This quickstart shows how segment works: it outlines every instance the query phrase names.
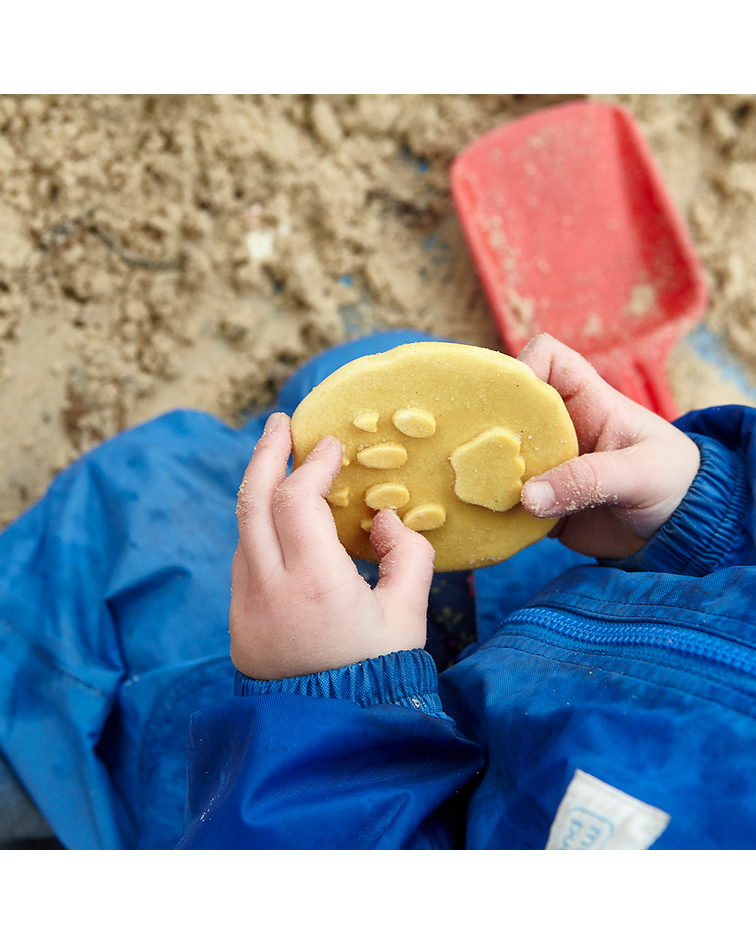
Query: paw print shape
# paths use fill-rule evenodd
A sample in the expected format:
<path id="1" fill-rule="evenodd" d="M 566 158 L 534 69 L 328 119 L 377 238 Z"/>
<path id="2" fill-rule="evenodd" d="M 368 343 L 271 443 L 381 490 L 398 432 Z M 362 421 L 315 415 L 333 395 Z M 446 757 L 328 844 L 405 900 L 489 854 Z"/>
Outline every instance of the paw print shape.
<path id="1" fill-rule="evenodd" d="M 525 470 L 525 464 L 520 454 L 520 441 L 517 437 L 502 427 L 492 427 L 454 450 L 450 457 L 455 475 L 454 492 L 463 502 L 501 512 L 512 508 L 519 502 L 523 484 L 522 477 Z"/>

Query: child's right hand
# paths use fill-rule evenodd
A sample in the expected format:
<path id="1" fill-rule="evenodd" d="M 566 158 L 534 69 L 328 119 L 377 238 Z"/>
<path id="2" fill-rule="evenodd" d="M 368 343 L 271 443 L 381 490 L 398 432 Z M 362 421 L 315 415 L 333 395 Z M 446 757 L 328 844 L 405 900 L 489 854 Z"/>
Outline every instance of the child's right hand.
<path id="1" fill-rule="evenodd" d="M 538 377 L 553 386 L 564 400 L 577 432 L 580 456 L 526 482 L 522 492 L 522 505 L 534 516 L 544 518 L 564 516 L 550 534 L 571 549 L 588 556 L 618 558 L 636 553 L 671 516 L 691 486 L 699 467 L 700 455 L 696 443 L 662 418 L 614 390 L 583 357 L 545 333 L 534 338 L 520 353 L 519 359 L 532 368 Z"/>

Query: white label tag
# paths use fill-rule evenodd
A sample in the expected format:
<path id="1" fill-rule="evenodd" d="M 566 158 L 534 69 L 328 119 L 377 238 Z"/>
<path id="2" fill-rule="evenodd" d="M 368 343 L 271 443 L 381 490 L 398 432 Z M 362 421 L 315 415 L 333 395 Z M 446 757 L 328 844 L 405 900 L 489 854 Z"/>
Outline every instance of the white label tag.
<path id="1" fill-rule="evenodd" d="M 592 850 L 603 849 L 626 850 L 644 850 L 649 848 L 666 828 L 670 821 L 670 815 L 629 795 L 589 774 L 577 769 L 560 804 L 550 831 L 546 850 Z"/>

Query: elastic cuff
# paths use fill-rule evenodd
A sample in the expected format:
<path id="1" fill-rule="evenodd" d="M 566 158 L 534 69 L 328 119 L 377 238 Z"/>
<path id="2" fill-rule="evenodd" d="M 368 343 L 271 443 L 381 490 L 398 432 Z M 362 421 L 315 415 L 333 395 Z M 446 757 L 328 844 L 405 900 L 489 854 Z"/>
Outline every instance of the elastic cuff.
<path id="1" fill-rule="evenodd" d="M 431 715 L 444 715 L 438 693 L 438 674 L 432 657 L 423 648 L 396 652 L 330 671 L 278 680 L 256 680 L 236 672 L 235 696 L 258 696 L 281 692 L 318 697 L 348 699 L 364 707 L 387 703 L 419 709 Z"/>
<path id="2" fill-rule="evenodd" d="M 629 571 L 663 572 L 698 577 L 711 573 L 719 567 L 739 563 L 733 559 L 733 550 L 741 536 L 750 493 L 743 462 L 737 454 L 709 437 L 687 433 L 699 448 L 701 456 L 700 468 L 688 492 L 674 513 L 646 545 L 634 555 L 623 559 L 598 559 L 601 565 Z"/>

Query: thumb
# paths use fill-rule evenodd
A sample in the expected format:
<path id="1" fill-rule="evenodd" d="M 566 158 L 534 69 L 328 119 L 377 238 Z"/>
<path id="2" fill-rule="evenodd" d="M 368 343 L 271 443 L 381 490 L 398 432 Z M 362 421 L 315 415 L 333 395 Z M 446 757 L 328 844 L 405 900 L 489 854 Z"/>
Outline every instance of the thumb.
<path id="1" fill-rule="evenodd" d="M 670 491 L 664 488 L 665 468 L 660 462 L 655 441 L 651 438 L 627 448 L 597 453 L 589 453 L 568 461 L 541 475 L 530 479 L 523 487 L 521 501 L 526 510 L 537 518 L 556 518 L 598 506 L 612 506 L 626 511 L 618 516 L 640 537 L 648 538 L 653 534 L 665 512 L 662 507 Z"/>
<path id="2" fill-rule="evenodd" d="M 379 580 L 374 591 L 386 612 L 392 611 L 400 623 L 406 623 L 406 617 L 423 616 L 422 630 L 425 634 L 425 617 L 432 578 L 435 552 L 429 541 L 420 534 L 404 526 L 395 511 L 386 509 L 377 513 L 373 520 L 370 536 L 371 544 L 380 557 Z"/>

